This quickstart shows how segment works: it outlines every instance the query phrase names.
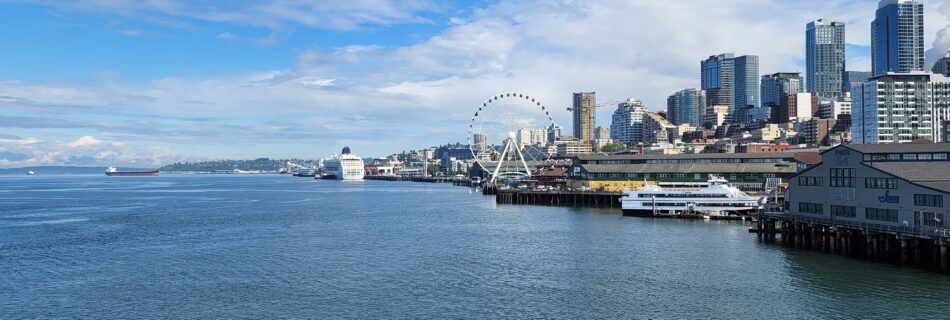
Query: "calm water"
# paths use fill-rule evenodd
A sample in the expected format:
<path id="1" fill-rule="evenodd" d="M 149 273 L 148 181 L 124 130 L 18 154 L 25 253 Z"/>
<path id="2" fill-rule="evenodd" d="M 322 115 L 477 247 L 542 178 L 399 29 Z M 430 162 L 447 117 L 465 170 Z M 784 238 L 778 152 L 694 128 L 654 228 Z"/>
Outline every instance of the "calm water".
<path id="1" fill-rule="evenodd" d="M 699 318 L 797 318 L 950 318 L 950 277 L 914 270 L 762 244 L 740 224 L 624 218 L 614 211 L 524 206 L 495 206 L 493 198 L 470 193 L 468 188 L 418 183 L 317 181 L 286 176 L 165 176 L 152 178 L 89 176 L 0 177 L 0 318 Z"/>

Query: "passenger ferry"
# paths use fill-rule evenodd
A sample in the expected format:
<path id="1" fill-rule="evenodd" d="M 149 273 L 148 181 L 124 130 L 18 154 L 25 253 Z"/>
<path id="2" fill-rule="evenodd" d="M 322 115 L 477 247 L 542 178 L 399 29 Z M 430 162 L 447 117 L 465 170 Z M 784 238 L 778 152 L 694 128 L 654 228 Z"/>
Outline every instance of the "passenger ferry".
<path id="1" fill-rule="evenodd" d="M 356 155 L 352 155 L 349 147 L 344 147 L 339 158 L 328 159 L 325 161 L 324 168 L 326 175 L 323 176 L 324 179 L 351 180 L 363 180 L 365 174 L 364 163 L 362 159 Z"/>
<path id="2" fill-rule="evenodd" d="M 760 205 L 763 198 L 749 195 L 733 186 L 726 180 L 720 176 L 710 175 L 708 184 L 704 187 L 693 190 L 676 190 L 668 189 L 655 185 L 647 185 L 639 189 L 626 189 L 620 200 L 623 216 L 644 216 L 690 214 L 706 216 L 720 216 L 746 214 L 754 212 Z"/>

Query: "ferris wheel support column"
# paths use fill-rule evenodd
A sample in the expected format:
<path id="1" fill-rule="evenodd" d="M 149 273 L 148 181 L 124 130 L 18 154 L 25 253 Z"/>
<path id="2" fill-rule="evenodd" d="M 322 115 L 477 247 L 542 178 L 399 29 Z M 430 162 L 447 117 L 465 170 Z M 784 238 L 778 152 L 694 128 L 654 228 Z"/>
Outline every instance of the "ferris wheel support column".
<path id="1" fill-rule="evenodd" d="M 518 148 L 518 152 L 521 162 L 523 165 L 526 171 L 526 177 L 530 178 L 531 176 L 531 172 L 525 160 L 523 150 L 525 150 L 523 148 L 519 143 Z"/>
<path id="2" fill-rule="evenodd" d="M 504 160 L 510 146 L 512 140 L 511 139 L 507 139 L 505 144 L 504 149 L 492 175 L 492 179 L 490 180 L 490 184 L 494 184 L 495 181 L 498 173 Z"/>

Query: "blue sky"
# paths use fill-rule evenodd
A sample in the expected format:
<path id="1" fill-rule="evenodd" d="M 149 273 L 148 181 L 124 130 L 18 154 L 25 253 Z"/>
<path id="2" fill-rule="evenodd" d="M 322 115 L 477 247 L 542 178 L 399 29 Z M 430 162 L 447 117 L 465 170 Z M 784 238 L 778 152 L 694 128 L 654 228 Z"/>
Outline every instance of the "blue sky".
<path id="1" fill-rule="evenodd" d="M 545 101 L 559 124 L 568 124 L 571 91 L 597 91 L 600 102 L 638 97 L 652 110 L 663 110 L 667 94 L 698 85 L 698 62 L 709 55 L 725 52 L 760 55 L 761 73 L 804 70 L 804 24 L 821 16 L 847 22 L 848 70 L 869 70 L 869 28 L 877 1 L 831 1 L 733 0 L 726 6 L 709 6 L 706 1 L 446 1 L 406 0 L 300 1 L 284 0 L 256 1 L 110 0 L 45 1 L 0 0 L 0 38 L 5 40 L 0 55 L 0 168 L 33 165 L 121 165 L 154 166 L 179 160 L 270 157 L 322 157 L 347 144 L 363 156 L 381 156 L 402 150 L 466 140 L 466 129 L 474 107 L 497 92 L 523 92 Z M 947 4 L 926 0 L 926 42 L 946 50 Z M 599 110 L 598 125 L 609 125 L 610 107 Z"/>

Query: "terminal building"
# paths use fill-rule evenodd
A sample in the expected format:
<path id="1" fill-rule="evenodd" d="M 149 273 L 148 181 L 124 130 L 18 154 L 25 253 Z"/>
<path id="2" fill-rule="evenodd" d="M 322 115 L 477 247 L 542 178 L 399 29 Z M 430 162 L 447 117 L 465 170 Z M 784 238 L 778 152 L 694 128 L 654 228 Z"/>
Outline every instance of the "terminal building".
<path id="1" fill-rule="evenodd" d="M 794 153 L 786 152 L 733 154 L 719 153 L 665 155 L 581 155 L 576 157 L 567 173 L 568 187 L 612 191 L 621 191 L 625 188 L 641 188 L 645 183 L 660 184 L 698 185 L 706 183 L 710 174 L 722 176 L 735 185 L 749 189 L 761 188 L 766 181 L 783 182 L 800 171 L 817 162 L 817 154 L 805 152 Z"/>
<path id="2" fill-rule="evenodd" d="M 924 233 L 931 229 L 950 226 L 950 206 L 945 201 L 950 200 L 950 143 L 924 144 L 862 144 L 840 145 L 821 153 L 821 163 L 799 173 L 789 180 L 789 189 L 785 195 L 785 210 L 788 214 L 828 220 L 846 224 L 906 228 Z"/>

